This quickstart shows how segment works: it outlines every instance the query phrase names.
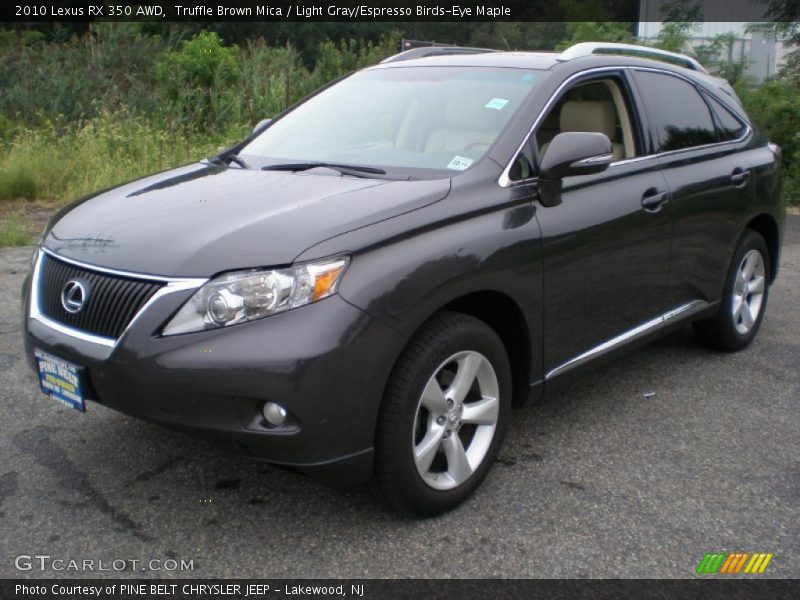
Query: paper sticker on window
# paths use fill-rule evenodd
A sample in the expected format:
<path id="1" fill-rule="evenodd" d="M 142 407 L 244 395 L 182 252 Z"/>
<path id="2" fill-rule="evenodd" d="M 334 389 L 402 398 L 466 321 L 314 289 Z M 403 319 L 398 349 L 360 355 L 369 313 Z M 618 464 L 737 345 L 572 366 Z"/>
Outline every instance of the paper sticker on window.
<path id="1" fill-rule="evenodd" d="M 493 98 L 483 107 L 491 109 L 501 110 L 507 105 L 508 101 L 507 99 L 497 98 Z"/>
<path id="2" fill-rule="evenodd" d="M 463 157 L 459 156 L 455 156 L 450 162 L 447 167 L 448 169 L 459 170 L 465 170 L 474 162 L 473 159 Z"/>

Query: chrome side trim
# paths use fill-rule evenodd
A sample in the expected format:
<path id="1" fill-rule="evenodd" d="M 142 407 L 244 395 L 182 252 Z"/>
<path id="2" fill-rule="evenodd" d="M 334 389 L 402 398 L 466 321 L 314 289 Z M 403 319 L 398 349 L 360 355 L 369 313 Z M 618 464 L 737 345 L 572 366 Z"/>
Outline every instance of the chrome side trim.
<path id="1" fill-rule="evenodd" d="M 545 376 L 545 382 L 570 370 L 587 363 L 629 343 L 645 336 L 683 318 L 699 312 L 710 305 L 706 302 L 699 299 L 680 306 L 620 334 L 550 370 Z"/>
<path id="2" fill-rule="evenodd" d="M 66 336 L 92 344 L 100 346 L 108 350 L 113 349 L 146 310 L 159 299 L 171 293 L 193 289 L 197 289 L 209 280 L 201 278 L 174 278 L 158 277 L 97 267 L 62 257 L 52 252 L 41 248 L 35 262 L 31 280 L 31 288 L 29 312 L 29 318 L 38 322 Z M 164 286 L 156 292 L 134 316 L 123 331 L 119 338 L 111 338 L 88 333 L 62 324 L 53 320 L 41 313 L 39 292 L 41 275 L 41 267 L 45 255 L 49 255 L 57 259 L 87 270 L 126 277 L 127 278 L 165 282 Z"/>
<path id="3" fill-rule="evenodd" d="M 665 325 L 668 325 L 683 318 L 688 317 L 701 311 L 711 305 L 707 302 L 702 300 L 695 300 L 684 305 L 678 307 L 668 312 L 663 315 Z"/>

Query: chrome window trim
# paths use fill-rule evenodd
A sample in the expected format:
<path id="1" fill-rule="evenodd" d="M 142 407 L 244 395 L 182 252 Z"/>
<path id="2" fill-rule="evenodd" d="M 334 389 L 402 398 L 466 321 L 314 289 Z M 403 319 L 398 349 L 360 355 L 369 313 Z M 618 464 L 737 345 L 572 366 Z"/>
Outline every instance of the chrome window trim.
<path id="1" fill-rule="evenodd" d="M 555 367 L 546 373 L 544 378 L 545 382 L 555 377 L 608 353 L 648 334 L 658 330 L 681 319 L 693 315 L 710 306 L 708 302 L 701 300 L 694 300 L 671 310 L 661 315 L 624 332 L 598 345 Z"/>
<path id="2" fill-rule="evenodd" d="M 167 295 L 181 291 L 197 289 L 209 280 L 205 278 L 172 278 L 135 273 L 95 266 L 71 259 L 67 259 L 45 248 L 39 248 L 31 279 L 31 288 L 29 312 L 29 318 L 38 322 L 66 336 L 109 349 L 113 349 L 152 304 Z M 40 307 L 40 290 L 41 268 L 45 255 L 86 270 L 133 279 L 160 282 L 165 284 L 151 297 L 133 317 L 118 338 L 111 338 L 88 333 L 65 325 L 53 320 L 42 313 Z"/>
<path id="3" fill-rule="evenodd" d="M 651 67 L 627 66 L 613 66 L 609 67 L 599 67 L 579 72 L 568 77 L 553 93 L 536 119 L 523 140 L 502 172 L 498 180 L 499 187 L 506 188 L 521 184 L 528 184 L 538 180 L 538 176 L 519 180 L 511 180 L 509 174 L 514 163 L 543 119 L 566 86 L 578 78 L 589 74 L 613 71 L 648 71 L 667 75 L 679 78 L 696 87 L 696 83 L 686 76 L 668 70 Z M 746 130 L 739 138 L 707 144 L 623 159 L 611 163 L 608 168 L 655 158 L 668 157 L 676 154 L 695 150 L 740 143 L 746 140 L 754 132 L 749 122 L 745 122 Z M 714 94 L 710 95 L 719 101 Z"/>
<path id="4" fill-rule="evenodd" d="M 516 159 L 525 147 L 534 131 L 539 125 L 563 90 L 574 80 L 589 74 L 616 71 L 620 71 L 621 67 L 614 66 L 610 67 L 598 67 L 579 72 L 570 76 L 563 82 L 558 87 L 551 95 L 547 102 L 533 123 L 523 140 L 502 172 L 498 180 L 499 187 L 506 188 L 517 184 L 528 183 L 539 178 L 535 177 L 516 181 L 510 179 L 509 174 L 512 167 Z"/>

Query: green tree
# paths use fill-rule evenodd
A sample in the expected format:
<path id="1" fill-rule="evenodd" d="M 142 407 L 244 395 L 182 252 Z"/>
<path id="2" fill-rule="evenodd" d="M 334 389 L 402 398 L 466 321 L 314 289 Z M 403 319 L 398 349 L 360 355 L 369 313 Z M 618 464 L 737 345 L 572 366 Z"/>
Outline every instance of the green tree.
<path id="1" fill-rule="evenodd" d="M 686 52 L 691 33 L 698 27 L 698 22 L 702 17 L 702 13 L 698 5 L 692 0 L 675 0 L 662 7 L 663 25 L 656 41 L 655 46 L 661 49 L 673 52 L 682 53 Z"/>
<path id="2" fill-rule="evenodd" d="M 617 22 L 595 22 L 579 21 L 566 23 L 568 37 L 564 39 L 556 45 L 556 50 L 563 50 L 574 44 L 585 42 L 604 42 L 629 43 L 633 41 L 632 26 L 631 24 Z"/>

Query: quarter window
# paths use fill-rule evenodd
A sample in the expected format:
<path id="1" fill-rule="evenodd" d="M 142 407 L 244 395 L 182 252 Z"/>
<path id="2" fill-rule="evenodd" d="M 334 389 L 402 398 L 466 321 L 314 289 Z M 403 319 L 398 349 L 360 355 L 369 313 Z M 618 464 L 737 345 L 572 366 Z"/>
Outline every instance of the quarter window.
<path id="1" fill-rule="evenodd" d="M 637 86 L 644 103 L 648 119 L 654 130 L 658 151 L 663 152 L 683 149 L 718 142 L 717 135 L 709 108 L 694 86 L 680 78 L 664 74 L 642 71 L 636 73 Z"/>
<path id="2" fill-rule="evenodd" d="M 722 105 L 722 103 L 710 97 L 706 96 L 708 102 L 715 114 L 717 118 L 719 137 L 721 141 L 735 140 L 744 134 L 746 127 L 739 118 L 733 115 L 731 111 Z"/>

